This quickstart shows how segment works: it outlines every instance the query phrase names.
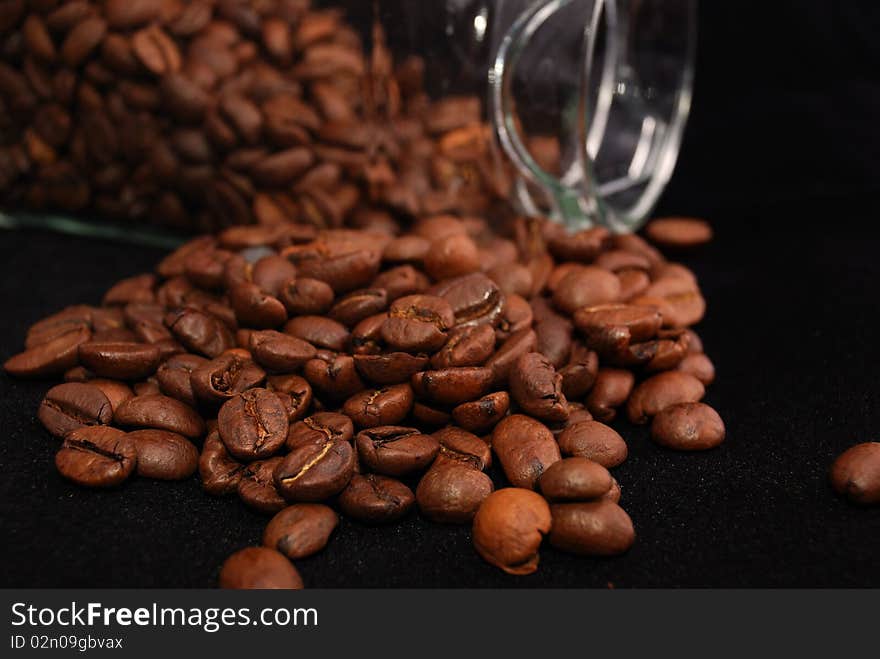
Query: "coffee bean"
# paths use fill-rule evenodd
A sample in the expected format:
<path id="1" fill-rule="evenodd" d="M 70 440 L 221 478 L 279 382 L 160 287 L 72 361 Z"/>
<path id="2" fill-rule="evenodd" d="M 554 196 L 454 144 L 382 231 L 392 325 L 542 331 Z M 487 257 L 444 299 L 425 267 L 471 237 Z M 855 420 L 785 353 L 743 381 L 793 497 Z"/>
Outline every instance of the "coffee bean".
<path id="1" fill-rule="evenodd" d="M 363 522 L 375 524 L 393 522 L 406 515 L 415 503 L 415 496 L 409 488 L 399 481 L 386 476 L 375 474 L 360 475 L 356 473 L 338 498 L 340 509 L 348 516 Z"/>
<path id="2" fill-rule="evenodd" d="M 560 368 L 567 364 L 570 358 L 573 342 L 573 326 L 569 319 L 554 314 L 537 323 L 535 330 L 537 342 L 536 351 L 543 355 L 555 368 Z"/>
<path id="3" fill-rule="evenodd" d="M 434 280 L 443 280 L 469 274 L 480 269 L 480 260 L 477 246 L 470 237 L 464 234 L 454 234 L 434 239 L 424 258 L 424 267 L 427 274 Z"/>
<path id="4" fill-rule="evenodd" d="M 147 70 L 158 76 L 179 71 L 182 64 L 181 54 L 175 42 L 158 26 L 153 25 L 133 33 L 132 39 L 132 49 L 135 55 Z"/>
<path id="5" fill-rule="evenodd" d="M 481 471 L 491 466 L 491 449 L 488 443 L 470 432 L 454 426 L 448 426 L 435 432 L 432 436 L 440 445 L 440 449 L 434 464 L 439 465 L 445 462 L 461 463 Z"/>
<path id="6" fill-rule="evenodd" d="M 573 344 L 568 364 L 558 370 L 562 378 L 562 391 L 567 400 L 579 399 L 584 397 L 594 386 L 599 371 L 599 359 L 597 354 L 578 342 Z"/>
<path id="7" fill-rule="evenodd" d="M 420 264 L 424 259 L 431 247 L 431 241 L 425 237 L 414 235 L 401 236 L 389 242 L 384 249 L 382 256 L 383 260 L 389 263 L 409 263 Z"/>
<path id="8" fill-rule="evenodd" d="M 316 315 L 326 312 L 331 307 L 334 297 L 333 289 L 326 283 L 320 280 L 303 277 L 299 277 L 286 283 L 279 292 L 279 298 L 292 316 Z"/>
<path id="9" fill-rule="evenodd" d="M 344 441 L 327 441 L 322 444 L 307 444 L 294 449 L 279 463 L 274 472 L 275 482 L 279 490 L 286 499 L 300 502 L 321 501 L 341 492 L 348 484 L 354 472 L 355 464 L 355 456 L 350 444 Z"/>
<path id="10" fill-rule="evenodd" d="M 489 432 L 500 420 L 506 416 L 510 406 L 510 398 L 507 392 L 502 391 L 489 394 L 474 401 L 461 404 L 452 410 L 452 416 L 456 423 L 464 429 L 474 433 L 482 433 Z"/>
<path id="11" fill-rule="evenodd" d="M 159 16 L 161 9 L 161 2 L 157 0 L 107 0 L 104 7 L 105 15 L 109 26 L 113 29 L 130 29 L 150 22 Z"/>
<path id="12" fill-rule="evenodd" d="M 229 290 L 230 303 L 240 324 L 260 329 L 268 329 L 281 326 L 287 319 L 287 312 L 283 304 L 276 298 L 265 293 L 258 285 L 247 282 L 243 282 L 236 285 Z"/>
<path id="13" fill-rule="evenodd" d="M 573 457 L 560 460 L 549 467 L 539 479 L 539 485 L 541 492 L 549 501 L 585 501 L 603 497 L 612 487 L 612 477 L 606 468 L 591 460 L 581 457 Z"/>
<path id="14" fill-rule="evenodd" d="M 388 302 L 392 302 L 403 296 L 423 293 L 428 288 L 430 283 L 428 277 L 423 273 L 410 265 L 402 265 L 387 270 L 381 273 L 373 280 L 371 287 L 385 290 Z"/>
<path id="15" fill-rule="evenodd" d="M 144 378 L 153 374 L 159 365 L 161 354 L 159 347 L 150 344 L 126 343 L 87 342 L 80 345 L 79 350 L 79 362 L 98 376 L 126 380 L 134 380 Z"/>
<path id="16" fill-rule="evenodd" d="M 667 407 L 654 417 L 651 427 L 651 437 L 657 443 L 668 448 L 679 450 L 706 450 L 717 446 L 725 439 L 725 425 L 715 410 L 703 403 L 682 403 Z"/>
<path id="17" fill-rule="evenodd" d="M 318 316 L 310 316 L 304 315 L 290 319 L 283 328 L 285 333 L 298 338 L 320 348 L 336 351 L 342 351 L 346 349 L 349 339 L 349 331 L 340 323 L 329 318 Z"/>
<path id="18" fill-rule="evenodd" d="M 414 295 L 400 298 L 391 305 L 388 316 L 381 330 L 382 339 L 394 349 L 410 353 L 433 352 L 441 348 L 446 341 L 448 330 L 453 326 L 455 319 L 449 304 L 440 297 L 425 295 Z"/>
<path id="19" fill-rule="evenodd" d="M 432 295 L 439 296 L 446 300 L 454 315 L 454 323 L 455 327 L 484 324 L 494 324 L 498 319 L 504 306 L 504 296 L 496 284 L 484 274 L 477 272 L 443 281 L 427 291 Z"/>
<path id="20" fill-rule="evenodd" d="M 484 560 L 510 574 L 517 575 L 531 574 L 536 571 L 539 560 L 538 550 L 545 534 L 551 531 L 551 511 L 546 501 L 539 495 L 529 490 L 518 488 L 505 488 L 492 493 L 482 503 L 473 520 L 473 543 L 477 551 Z"/>
<path id="21" fill-rule="evenodd" d="M 90 340 L 91 332 L 87 327 L 80 326 L 68 330 L 61 334 L 47 341 L 34 346 L 7 360 L 4 364 L 4 370 L 12 376 L 25 378 L 39 378 L 61 374 L 78 363 L 78 346 Z"/>
<path id="22" fill-rule="evenodd" d="M 249 340 L 249 346 L 255 361 L 271 372 L 289 373 L 300 369 L 306 362 L 315 357 L 316 349 L 309 343 L 288 334 L 270 330 L 251 333 Z"/>
<path id="23" fill-rule="evenodd" d="M 461 524 L 470 522 L 483 501 L 493 490 L 492 480 L 484 473 L 464 464 L 445 462 L 429 469 L 419 482 L 416 492 L 416 498 L 420 511 L 429 519 L 436 522 Z"/>
<path id="24" fill-rule="evenodd" d="M 377 426 L 385 426 L 397 424 L 404 420 L 410 412 L 413 402 L 413 390 L 408 384 L 401 384 L 379 389 L 366 389 L 356 394 L 347 400 L 343 407 L 343 412 L 348 416 L 361 428 L 371 428 Z"/>
<path id="25" fill-rule="evenodd" d="M 535 489 L 539 478 L 548 467 L 561 459 L 559 447 L 549 429 L 537 420 L 521 414 L 515 414 L 507 417 L 497 424 L 492 434 L 492 447 L 508 479 L 515 487 L 531 489 Z"/>
<path id="26" fill-rule="evenodd" d="M 307 362 L 303 370 L 303 374 L 317 394 L 334 401 L 347 398 L 362 390 L 364 386 L 356 370 L 352 356 L 345 354 L 313 359 Z"/>
<path id="27" fill-rule="evenodd" d="M 289 429 L 287 411 L 279 398 L 272 392 L 266 389 L 249 389 L 224 403 L 219 412 L 217 420 L 221 438 L 232 456 L 240 460 L 247 461 L 269 457 L 279 450 L 286 441 Z"/>
<path id="28" fill-rule="evenodd" d="M 532 326 L 534 315 L 531 306 L 526 299 L 518 295 L 507 295 L 505 301 L 500 317 L 498 318 L 496 330 L 496 337 L 498 341 L 505 341 L 514 334 L 523 330 L 529 330 Z"/>
<path id="29" fill-rule="evenodd" d="M 586 345 L 604 354 L 615 354 L 625 349 L 633 343 L 646 341 L 655 337 L 662 324 L 662 318 L 657 308 L 618 304 L 607 304 L 581 308 L 574 315 L 575 325 L 584 335 Z"/>
<path id="30" fill-rule="evenodd" d="M 492 370 L 492 385 L 497 388 L 505 387 L 508 382 L 510 371 L 519 358 L 526 354 L 537 351 L 537 335 L 533 329 L 524 329 L 513 334 L 503 343 L 492 357 L 484 365 Z"/>
<path id="31" fill-rule="evenodd" d="M 548 227 L 554 230 L 548 239 L 548 247 L 555 257 L 562 261 L 575 261 L 581 263 L 589 263 L 595 260 L 601 250 L 605 248 L 612 239 L 607 229 L 599 227 L 583 230 L 573 234 L 569 234 L 564 231 L 560 231 L 558 226 Z"/>
<path id="32" fill-rule="evenodd" d="M 280 552 L 292 560 L 308 557 L 322 550 L 326 545 L 330 536 L 336 528 L 339 522 L 338 515 L 327 505 L 303 503 L 286 507 L 274 516 L 265 528 L 263 535 L 263 545 Z"/>
<path id="33" fill-rule="evenodd" d="M 657 280 L 640 296 L 632 300 L 632 304 L 643 306 L 655 306 L 659 311 L 663 319 L 663 327 L 674 328 L 682 328 L 697 324 L 702 320 L 706 310 L 706 303 L 695 281 L 685 278 L 669 277 Z"/>
<path id="34" fill-rule="evenodd" d="M 485 394 L 492 385 L 493 375 L 492 369 L 485 367 L 455 367 L 439 370 L 419 372 L 412 376 L 411 383 L 416 396 L 430 403 L 453 406 L 478 399 Z"/>
<path id="35" fill-rule="evenodd" d="M 178 400 L 192 407 L 196 406 L 197 402 L 191 382 L 192 372 L 210 362 L 202 356 L 188 354 L 174 355 L 160 365 L 156 372 L 156 378 L 162 393 Z"/>
<path id="36" fill-rule="evenodd" d="M 705 386 L 694 377 L 685 373 L 674 371 L 669 371 L 651 377 L 637 386 L 630 396 L 627 405 L 627 414 L 632 423 L 643 424 L 668 407 L 679 403 L 698 402 L 705 394 Z"/>
<path id="37" fill-rule="evenodd" d="M 384 475 L 399 476 L 427 467 L 437 455 L 440 447 L 436 439 L 422 433 L 414 428 L 385 425 L 360 431 L 356 438 L 357 451 L 361 461 L 370 469 Z"/>
<path id="38" fill-rule="evenodd" d="M 99 488 L 118 486 L 134 471 L 137 460 L 137 453 L 134 443 L 127 434 L 119 430 L 105 426 L 85 426 L 71 431 L 65 436 L 64 443 L 55 458 L 56 467 L 62 476 L 82 486 Z"/>
<path id="39" fill-rule="evenodd" d="M 611 556 L 626 552 L 632 545 L 635 539 L 635 532 L 629 515 L 615 503 L 608 501 L 599 502 L 561 503 L 551 505 L 552 525 L 549 537 L 550 544 L 561 550 L 581 555 L 600 556 Z"/>
<path id="40" fill-rule="evenodd" d="M 712 227 L 704 220 L 693 218 L 661 218 L 650 221 L 645 230 L 646 235 L 652 242 L 665 247 L 680 249 L 685 248 L 690 248 L 710 242 L 713 236 Z"/>
<path id="41" fill-rule="evenodd" d="M 300 576 L 296 569 L 282 553 L 265 547 L 248 547 L 233 554 L 225 561 L 220 571 L 219 586 L 225 589 L 300 589 L 304 587 Z"/>
<path id="42" fill-rule="evenodd" d="M 128 434 L 130 440 L 134 442 L 137 453 L 137 473 L 141 476 L 164 480 L 182 480 L 192 475 L 198 467 L 199 453 L 191 441 L 176 433 L 150 429 L 134 431 Z"/>
<path id="43" fill-rule="evenodd" d="M 880 442 L 868 442 L 853 446 L 838 457 L 833 464 L 830 471 L 830 478 L 832 486 L 836 492 L 847 497 L 851 501 L 858 504 L 869 505 L 880 503 Z"/>
<path id="44" fill-rule="evenodd" d="M 566 398 L 562 391 L 562 375 L 556 372 L 551 363 L 538 353 L 529 353 L 520 357 L 511 370 L 509 377 L 509 384 L 511 396 L 524 411 L 537 418 L 549 422 L 564 422 L 568 416 L 568 407 Z"/>
<path id="45" fill-rule="evenodd" d="M 206 438 L 199 459 L 198 467 L 203 489 L 210 494 L 220 496 L 236 492 L 246 467 L 229 456 L 228 452 L 218 433 L 215 429 Z"/>
<path id="46" fill-rule="evenodd" d="M 599 421 L 610 422 L 616 417 L 617 409 L 627 401 L 635 385 L 635 377 L 631 371 L 619 369 L 599 368 L 593 387 L 587 397 L 586 405 L 591 414 Z"/>
<path id="47" fill-rule="evenodd" d="M 252 462 L 243 468 L 237 488 L 239 498 L 248 506 L 259 512 L 267 514 L 274 514 L 286 507 L 286 502 L 279 492 L 274 479 L 274 474 L 284 458 L 274 457 L 269 459 Z"/>
<path id="48" fill-rule="evenodd" d="M 101 42 L 107 31 L 107 22 L 95 16 L 81 21 L 68 33 L 62 44 L 60 52 L 64 63 L 73 70 L 80 65 Z"/>
<path id="49" fill-rule="evenodd" d="M 676 369 L 682 372 L 687 373 L 695 377 L 706 386 L 712 384 L 715 379 L 715 369 L 714 365 L 709 357 L 701 353 L 686 355 L 678 365 Z"/>
<path id="50" fill-rule="evenodd" d="M 189 438 L 197 438 L 204 434 L 205 426 L 203 420 L 193 409 L 177 400 L 160 394 L 149 394 L 136 396 L 121 404 L 114 414 L 114 420 L 117 424 L 128 427 L 160 429 L 178 433 Z"/>
<path id="51" fill-rule="evenodd" d="M 451 367 L 472 366 L 482 365 L 494 353 L 495 339 L 495 332 L 493 326 L 486 324 L 472 326 L 466 326 L 455 330 L 451 332 L 445 344 L 431 359 L 432 366 L 437 370 Z"/>
<path id="52" fill-rule="evenodd" d="M 48 342 L 63 335 L 72 330 L 85 329 L 91 329 L 94 317 L 94 308 L 84 305 L 75 305 L 66 308 L 35 323 L 28 329 L 25 340 L 25 348 L 29 349 Z"/>
<path id="53" fill-rule="evenodd" d="M 86 426 L 106 425 L 112 422 L 113 414 L 111 404 L 100 388 L 91 384 L 68 383 L 55 386 L 49 390 L 40 405 L 37 416 L 41 423 L 52 435 L 63 438 L 66 434 L 75 429 Z"/>
<path id="54" fill-rule="evenodd" d="M 597 421 L 582 421 L 566 428 L 558 437 L 558 446 L 564 456 L 575 456 L 587 458 L 607 468 L 611 468 L 620 465 L 627 457 L 628 449 L 624 440 L 615 430 Z"/>
<path id="55" fill-rule="evenodd" d="M 354 362 L 358 373 L 365 379 L 377 385 L 390 385 L 408 383 L 414 374 L 423 370 L 428 365 L 428 357 L 424 355 L 411 355 L 405 352 L 391 352 L 380 355 L 354 355 Z"/>
<path id="56" fill-rule="evenodd" d="M 237 353 L 229 352 L 207 362 L 193 370 L 190 379 L 191 387 L 196 399 L 205 404 L 217 406 L 243 392 L 251 388 L 260 386 L 265 379 L 266 375 L 264 371 L 250 360 Z"/>
<path id="57" fill-rule="evenodd" d="M 113 380 L 97 378 L 93 378 L 88 381 L 89 384 L 101 390 L 107 398 L 110 404 L 112 413 L 125 401 L 134 396 L 132 389 L 124 383 Z"/>
<path id="58" fill-rule="evenodd" d="M 234 346 L 234 337 L 225 324 L 214 316 L 194 309 L 190 308 L 171 313 L 165 318 L 165 323 L 180 342 L 189 350 L 210 358 L 216 357 Z"/>
<path id="59" fill-rule="evenodd" d="M 340 298 L 333 306 L 328 313 L 329 317 L 349 327 L 353 327 L 365 319 L 385 311 L 388 305 L 388 299 L 386 291 L 380 288 L 372 288 L 354 291 Z"/>
<path id="60" fill-rule="evenodd" d="M 348 416 L 332 412 L 318 412 L 290 426 L 286 443 L 287 448 L 292 451 L 302 446 L 311 445 L 322 445 L 328 442 L 335 441 L 350 442 L 354 435 L 353 423 Z"/>
<path id="61" fill-rule="evenodd" d="M 620 298 L 621 289 L 620 282 L 616 275 L 598 267 L 592 266 L 584 266 L 573 270 L 560 281 L 553 295 L 553 302 L 556 307 L 565 313 L 572 314 L 582 308 L 616 301 Z"/>

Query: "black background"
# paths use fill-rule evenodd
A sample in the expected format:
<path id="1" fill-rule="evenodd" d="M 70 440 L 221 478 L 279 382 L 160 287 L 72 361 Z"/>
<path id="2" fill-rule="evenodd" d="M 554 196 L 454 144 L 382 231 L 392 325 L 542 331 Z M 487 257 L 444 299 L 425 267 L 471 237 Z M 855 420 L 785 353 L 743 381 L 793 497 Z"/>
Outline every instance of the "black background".
<path id="1" fill-rule="evenodd" d="M 354 586 L 879 586 L 880 582 L 880 509 L 858 509 L 837 498 L 827 485 L 827 469 L 836 454 L 855 443 L 880 439 L 880 402 L 877 391 L 880 344 L 875 338 L 880 270 L 876 170 L 880 157 L 880 48 L 873 39 L 880 24 L 875 2 L 703 2 L 696 97 L 678 168 L 657 212 L 705 215 L 715 224 L 717 241 L 684 260 L 698 272 L 710 309 L 699 330 L 720 373 L 707 397 L 728 423 L 728 441 L 717 450 L 690 456 L 652 446 L 644 429 L 615 424 L 630 444 L 630 459 L 615 471 L 639 538 L 624 557 L 598 560 L 571 557 L 546 547 L 537 574 L 513 579 L 484 564 L 470 547 L 469 528 L 432 525 L 414 515 L 396 526 L 372 529 L 344 519 L 325 552 L 297 563 L 309 587 Z M 48 383 L 13 382 L 0 374 L 0 500 L 3 536 L 0 585 L 12 586 L 212 586 L 222 560 L 237 548 L 258 542 L 265 520 L 236 501 L 211 498 L 201 492 L 196 479 L 174 484 L 133 479 L 117 492 L 84 491 L 61 480 L 52 466 L 57 443 L 35 421 L 34 411 Z M 4 357 L 18 350 L 28 325 L 55 309 L 76 302 L 98 303 L 104 290 L 120 277 L 151 269 L 163 252 L 32 231 L 0 233 L 0 349 Z"/>

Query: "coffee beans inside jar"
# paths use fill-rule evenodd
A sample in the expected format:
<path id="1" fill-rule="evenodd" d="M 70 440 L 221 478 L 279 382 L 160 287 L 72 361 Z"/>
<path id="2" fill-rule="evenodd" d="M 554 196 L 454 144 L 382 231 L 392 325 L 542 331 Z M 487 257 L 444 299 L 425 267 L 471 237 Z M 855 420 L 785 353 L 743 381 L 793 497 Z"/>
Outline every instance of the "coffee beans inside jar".
<path id="1" fill-rule="evenodd" d="M 385 526 L 417 513 L 434 523 L 473 525 L 474 548 L 487 562 L 513 575 L 538 570 L 541 546 L 597 557 L 625 552 L 636 539 L 633 521 L 620 505 L 621 486 L 610 472 L 628 458 L 627 440 L 609 424 L 621 416 L 650 426 L 658 450 L 707 450 L 723 442 L 722 419 L 701 400 L 716 373 L 691 327 L 701 320 L 706 307 L 695 276 L 637 236 L 615 236 L 600 227 L 571 234 L 543 219 L 518 217 L 503 203 L 507 173 L 493 165 L 479 101 L 461 96 L 429 100 L 419 84 L 423 64 L 411 58 L 394 65 L 379 41 L 369 59 L 340 13 L 310 9 L 306 1 L 161 3 L 144 0 L 26 8 L 3 18 L 7 56 L 0 65 L 0 108 L 9 114 L 0 149 L 0 202 L 3 206 L 78 211 L 215 231 L 188 242 L 157 264 L 156 271 L 111 286 L 100 306 L 74 305 L 36 323 L 4 369 L 16 377 L 63 379 L 46 394 L 37 417 L 59 444 L 55 466 L 66 479 L 85 487 L 119 488 L 128 478 L 187 479 L 196 471 L 208 496 L 237 497 L 268 522 L 261 544 L 234 553 L 220 570 L 220 586 L 238 588 L 303 587 L 295 562 L 332 544 L 340 517 Z M 673 248 L 698 244 L 708 235 L 701 225 L 668 223 L 648 234 Z M 873 481 L 844 463 L 839 476 L 869 492 Z"/>

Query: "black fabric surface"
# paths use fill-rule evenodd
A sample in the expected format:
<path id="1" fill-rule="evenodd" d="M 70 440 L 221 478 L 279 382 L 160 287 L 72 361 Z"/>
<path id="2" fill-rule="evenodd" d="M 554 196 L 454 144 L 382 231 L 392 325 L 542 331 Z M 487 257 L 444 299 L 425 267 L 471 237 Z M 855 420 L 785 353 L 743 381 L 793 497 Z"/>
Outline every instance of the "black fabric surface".
<path id="1" fill-rule="evenodd" d="M 653 446 L 645 429 L 614 423 L 628 442 L 631 457 L 614 472 L 624 491 L 621 503 L 632 517 L 639 537 L 630 553 L 614 559 L 583 559 L 544 548 L 536 575 L 512 578 L 485 564 L 471 548 L 468 528 L 429 524 L 415 514 L 394 527 L 371 528 L 344 519 L 325 551 L 297 564 L 308 586 L 524 587 L 781 586 L 880 586 L 880 508 L 855 508 L 833 494 L 826 479 L 833 457 L 855 443 L 880 440 L 877 325 L 880 272 L 876 163 L 880 160 L 876 107 L 880 97 L 876 2 L 701 3 L 700 53 L 695 101 L 679 165 L 659 211 L 709 216 L 716 228 L 716 242 L 684 260 L 698 272 L 710 309 L 699 330 L 719 373 L 706 398 L 726 420 L 729 439 L 715 451 L 682 455 Z M 85 491 L 62 480 L 52 465 L 57 443 L 37 423 L 34 412 L 49 383 L 12 381 L 0 374 L 0 586 L 213 586 L 222 560 L 234 550 L 258 542 L 266 520 L 233 499 L 216 499 L 202 493 L 196 478 L 177 484 L 133 478 L 116 492 Z M 27 325 L 70 303 L 99 301 L 104 290 L 121 277 L 151 269 L 163 252 L 26 230 L 0 233 L 0 357 L 19 351 Z"/>

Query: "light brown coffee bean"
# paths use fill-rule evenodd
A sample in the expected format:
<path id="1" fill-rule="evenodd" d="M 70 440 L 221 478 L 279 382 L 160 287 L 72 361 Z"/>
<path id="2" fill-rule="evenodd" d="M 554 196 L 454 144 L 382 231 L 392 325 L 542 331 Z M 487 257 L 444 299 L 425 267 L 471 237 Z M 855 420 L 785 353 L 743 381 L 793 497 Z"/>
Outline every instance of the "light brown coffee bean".
<path id="1" fill-rule="evenodd" d="M 326 546 L 330 536 L 339 524 L 339 516 L 327 505 L 303 503 L 286 507 L 274 516 L 265 529 L 263 535 L 263 545 L 281 552 L 291 560 L 308 557 L 320 551 Z"/>
<path id="2" fill-rule="evenodd" d="M 137 453 L 137 472 L 139 476 L 164 480 L 182 480 L 192 475 L 198 467 L 199 453 L 191 441 L 176 433 L 152 429 L 134 431 L 128 434 L 130 440 L 134 443 Z"/>
<path id="3" fill-rule="evenodd" d="M 507 417 L 497 424 L 492 433 L 492 448 L 498 458 L 508 480 L 517 488 L 535 489 L 539 478 L 549 466 L 561 459 L 560 449 L 549 429 L 537 420 L 521 414 L 515 414 Z"/>
<path id="4" fill-rule="evenodd" d="M 478 553 L 489 563 L 512 575 L 526 575 L 536 571 L 539 560 L 538 550 L 545 534 L 551 530 L 551 511 L 546 501 L 539 495 L 527 489 L 515 488 L 505 488 L 492 493 L 482 503 L 474 518 L 473 525 L 473 542 Z"/>
<path id="5" fill-rule="evenodd" d="M 597 374 L 595 382 L 586 399 L 586 407 L 597 420 L 605 422 L 610 422 L 616 417 L 618 408 L 627 401 L 635 385 L 635 377 L 632 372 L 624 369 L 618 369 L 600 368 Z"/>
<path id="6" fill-rule="evenodd" d="M 471 521 L 483 501 L 493 490 L 492 480 L 484 473 L 467 465 L 450 462 L 444 462 L 428 470 L 420 481 L 416 491 L 416 500 L 423 515 L 434 522 L 463 524 Z"/>
<path id="7" fill-rule="evenodd" d="M 552 525 L 549 536 L 550 544 L 559 549 L 580 555 L 601 556 L 611 556 L 626 552 L 635 541 L 635 532 L 629 515 L 615 503 L 608 501 L 599 502 L 561 503 L 551 505 Z"/>
<path id="8" fill-rule="evenodd" d="M 225 589 L 300 589 L 304 587 L 299 573 L 284 555 L 277 551 L 266 547 L 248 547 L 233 554 L 225 561 L 220 571 L 219 586 Z"/>
<path id="9" fill-rule="evenodd" d="M 41 423 L 52 435 L 62 438 L 72 430 L 85 426 L 107 425 L 113 421 L 113 411 L 110 402 L 101 389 L 91 384 L 75 383 L 65 383 L 54 387 L 48 391 L 40 405 L 37 416 Z"/>
<path id="10" fill-rule="evenodd" d="M 584 457 L 594 461 L 607 468 L 611 468 L 619 465 L 625 461 L 628 451 L 626 443 L 620 435 L 613 429 L 597 421 L 582 421 L 566 428 L 558 437 L 559 448 L 563 455 Z"/>
<path id="11" fill-rule="evenodd" d="M 880 442 L 867 442 L 852 447 L 840 455 L 833 464 L 830 473 L 831 483 L 836 492 L 847 497 L 852 502 L 865 505 L 871 505 L 880 503 Z"/>
<path id="12" fill-rule="evenodd" d="M 700 401 L 705 394 L 705 387 L 699 380 L 689 374 L 675 371 L 669 371 L 651 377 L 637 386 L 631 395 L 627 403 L 627 414 L 631 422 L 638 424 L 647 423 L 649 419 L 673 404 Z"/>
<path id="13" fill-rule="evenodd" d="M 122 426 L 140 428 L 153 428 L 178 433 L 189 438 L 196 438 L 202 436 L 205 430 L 205 424 L 201 417 L 191 408 L 178 400 L 159 394 L 136 395 L 123 403 L 114 413 L 114 422 Z"/>
<path id="14" fill-rule="evenodd" d="M 725 427 L 723 421 L 714 409 L 703 403 L 682 403 L 667 407 L 655 416 L 651 426 L 651 437 L 657 443 L 668 448 L 679 450 L 706 450 L 718 446 L 725 438 Z"/>
<path id="15" fill-rule="evenodd" d="M 539 479 L 539 487 L 541 492 L 549 501 L 586 501 L 602 497 L 611 489 L 613 480 L 607 469 L 598 463 L 583 457 L 571 457 L 560 460 L 549 467 Z"/>
<path id="16" fill-rule="evenodd" d="M 671 218 L 659 218 L 651 221 L 645 229 L 645 233 L 649 240 L 661 246 L 678 249 L 695 247 L 712 241 L 713 234 L 711 226 L 704 220 L 692 218 L 669 217 Z"/>
<path id="17" fill-rule="evenodd" d="M 61 448 L 55 458 L 55 465 L 61 475 L 82 486 L 100 488 L 117 486 L 130 476 L 136 467 L 137 455 L 135 445 L 125 432 L 106 426 L 85 426 L 68 432 Z"/>

